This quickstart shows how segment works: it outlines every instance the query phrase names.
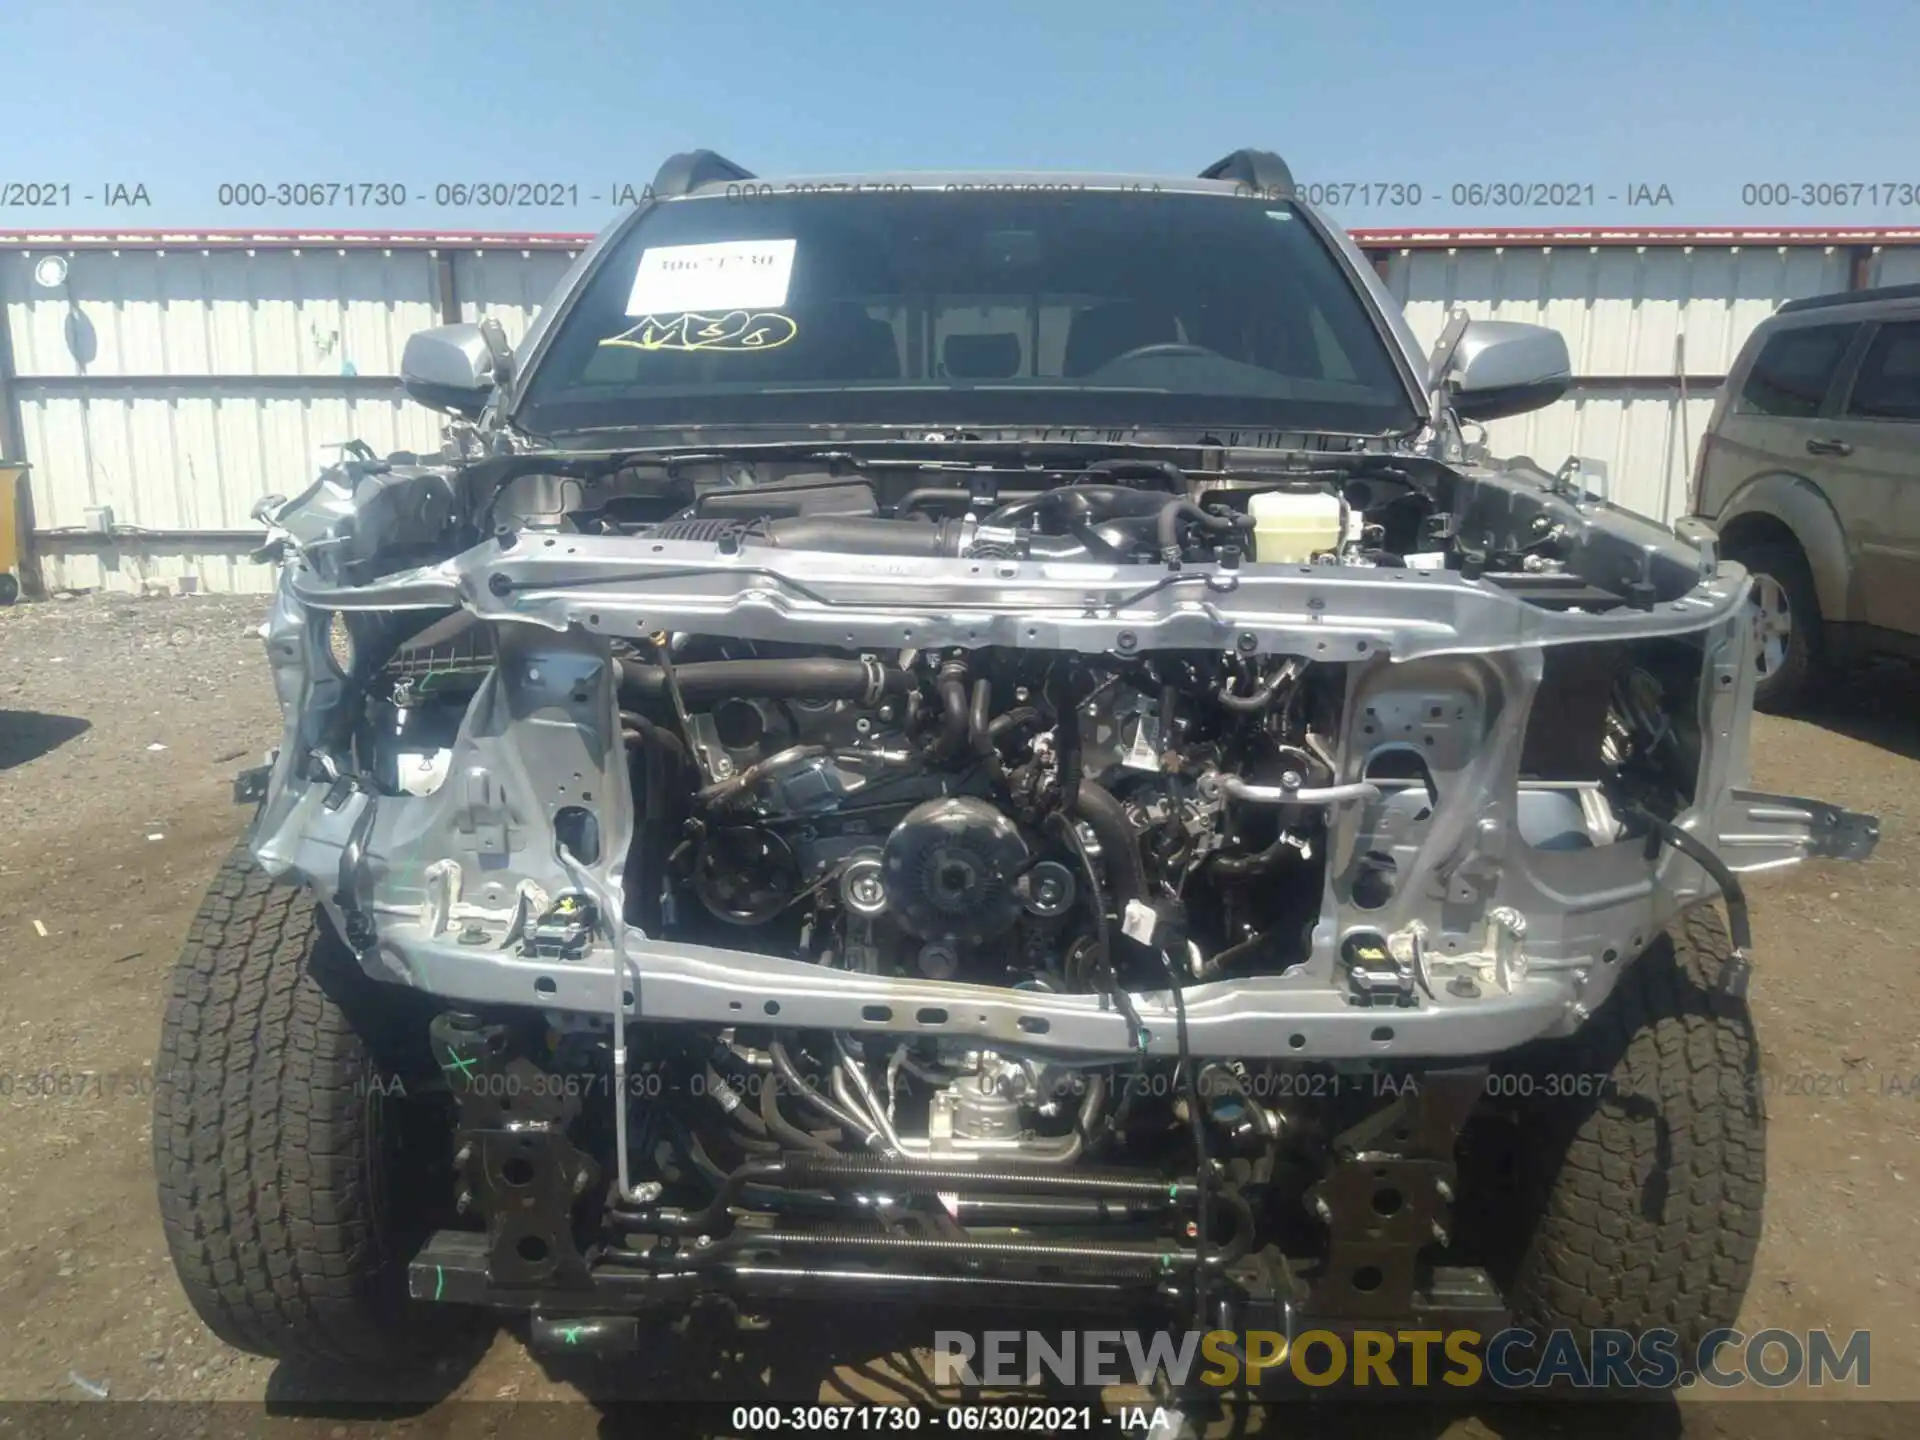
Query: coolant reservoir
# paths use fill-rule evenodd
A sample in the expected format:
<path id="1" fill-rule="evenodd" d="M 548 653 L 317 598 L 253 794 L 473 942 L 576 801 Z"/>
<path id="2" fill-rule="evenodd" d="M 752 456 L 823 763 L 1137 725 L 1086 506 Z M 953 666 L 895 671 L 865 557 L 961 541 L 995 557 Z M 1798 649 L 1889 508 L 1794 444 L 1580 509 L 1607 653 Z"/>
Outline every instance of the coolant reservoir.
<path id="1" fill-rule="evenodd" d="M 1340 497 L 1328 492 L 1266 491 L 1251 495 L 1247 512 L 1254 518 L 1254 558 L 1261 563 L 1304 563 L 1317 553 L 1336 550 L 1341 542 L 1342 509 Z"/>

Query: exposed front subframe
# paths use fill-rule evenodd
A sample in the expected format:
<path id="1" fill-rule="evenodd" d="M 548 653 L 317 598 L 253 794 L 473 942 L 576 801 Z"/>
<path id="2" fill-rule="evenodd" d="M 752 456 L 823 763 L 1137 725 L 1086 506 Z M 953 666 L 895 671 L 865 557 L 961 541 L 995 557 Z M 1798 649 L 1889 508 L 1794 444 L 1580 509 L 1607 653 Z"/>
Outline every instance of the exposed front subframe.
<path id="1" fill-rule="evenodd" d="M 627 1013 L 640 1020 L 945 1036 L 1084 1059 L 1122 1060 L 1137 1052 L 1127 1021 L 1104 995 L 1044 993 L 938 981 L 862 975 L 745 952 L 639 939 L 630 934 L 628 989 L 637 996 Z M 1388 1010 L 1354 1007 L 1341 991 L 1276 977 L 1256 977 L 1192 986 L 1185 991 L 1190 1052 L 1198 1056 L 1312 1059 L 1378 1057 L 1395 1054 L 1468 1055 L 1495 1052 L 1542 1034 L 1560 1020 L 1577 993 L 1570 978 L 1549 972 L 1531 977 L 1511 995 Z M 489 951 L 480 965 L 472 949 L 441 941 L 397 942 L 389 931 L 386 944 L 400 949 L 417 985 L 449 1001 L 609 1013 L 609 966 L 598 956 L 571 965 Z M 1131 996 L 1147 1032 L 1140 1042 L 1149 1054 L 1173 1057 L 1178 1049 L 1171 997 L 1158 991 Z"/>

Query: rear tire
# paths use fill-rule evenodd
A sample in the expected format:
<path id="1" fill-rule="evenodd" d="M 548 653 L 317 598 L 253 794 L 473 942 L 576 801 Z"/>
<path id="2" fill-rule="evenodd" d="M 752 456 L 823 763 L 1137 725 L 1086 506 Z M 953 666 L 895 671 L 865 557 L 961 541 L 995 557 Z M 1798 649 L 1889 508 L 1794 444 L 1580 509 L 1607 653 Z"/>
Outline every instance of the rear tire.
<path id="1" fill-rule="evenodd" d="M 1771 541 L 1735 551 L 1732 555 L 1754 575 L 1756 611 L 1756 659 L 1759 669 L 1755 698 L 1757 709 L 1784 715 L 1802 709 L 1822 680 L 1825 667 L 1821 612 L 1810 570 L 1797 545 Z"/>
<path id="2" fill-rule="evenodd" d="M 272 882 L 241 845 L 223 865 L 206 894 L 174 973 L 155 1078 L 154 1158 L 164 1230 L 180 1282 L 198 1315 L 221 1340 L 254 1354 L 326 1366 L 401 1369 L 454 1349 L 471 1333 L 473 1316 L 443 1307 L 415 1306 L 407 1299 L 404 1268 L 421 1235 L 402 1215 L 402 1199 L 427 1188 L 427 1165 L 401 1160 L 400 1116 L 392 1074 L 376 1059 L 365 1022 L 368 982 L 306 892 Z"/>
<path id="3" fill-rule="evenodd" d="M 1595 1329 L 1676 1331 L 1681 1368 L 1690 1369 L 1704 1336 L 1735 1321 L 1749 1284 L 1760 1235 L 1765 1178 L 1764 1119 L 1757 1080 L 1758 1046 L 1749 1009 L 1716 989 L 1732 945 L 1717 911 L 1702 907 L 1685 916 L 1632 963 L 1605 1005 L 1575 1035 L 1500 1068 L 1531 1077 L 1532 1097 L 1516 1103 L 1511 1148 L 1515 1233 L 1520 1236 L 1504 1285 L 1515 1322 L 1541 1336 L 1555 1329 L 1571 1330 L 1585 1347 Z M 1587 1088 L 1580 1077 L 1605 1077 L 1589 1096 L 1547 1097 L 1540 1093 L 1557 1076 L 1556 1090 Z"/>

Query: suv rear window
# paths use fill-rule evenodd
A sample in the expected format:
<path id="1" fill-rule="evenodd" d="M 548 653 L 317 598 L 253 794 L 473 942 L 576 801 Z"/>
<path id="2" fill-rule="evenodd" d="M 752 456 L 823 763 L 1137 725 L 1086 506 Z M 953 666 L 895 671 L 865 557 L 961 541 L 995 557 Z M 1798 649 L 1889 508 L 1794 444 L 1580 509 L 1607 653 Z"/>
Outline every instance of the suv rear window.
<path id="1" fill-rule="evenodd" d="M 1811 417 L 1817 415 L 1836 368 L 1858 328 L 1857 323 L 1790 328 L 1778 332 L 1765 342 L 1741 391 L 1740 411 L 1786 417 Z"/>
<path id="2" fill-rule="evenodd" d="M 1852 389 L 1846 412 L 1849 416 L 1875 419 L 1920 420 L 1920 321 L 1882 325 L 1869 346 Z"/>

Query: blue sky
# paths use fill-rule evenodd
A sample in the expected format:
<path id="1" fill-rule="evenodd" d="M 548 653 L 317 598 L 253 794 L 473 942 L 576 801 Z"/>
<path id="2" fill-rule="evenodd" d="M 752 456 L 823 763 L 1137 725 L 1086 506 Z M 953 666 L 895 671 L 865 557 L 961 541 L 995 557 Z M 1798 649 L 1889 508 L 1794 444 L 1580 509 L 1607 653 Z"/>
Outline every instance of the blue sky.
<path id="1" fill-rule="evenodd" d="M 0 200 L 21 200 L 20 186 L 66 186 L 55 206 L 0 205 L 0 229 L 260 227 L 593 231 L 612 217 L 612 186 L 645 184 L 666 154 L 703 145 L 762 174 L 983 167 L 1191 172 L 1242 144 L 1278 150 L 1303 182 L 1401 186 L 1400 192 L 1348 193 L 1330 209 L 1348 226 L 1920 224 L 1919 6 L 1907 0 L 1855 3 L 1452 0 L 1448 3 L 981 0 L 956 6 L 851 0 L 665 6 L 604 0 L 337 0 L 330 4 L 4 0 L 0 30 L 10 98 L 0 149 Z M 220 185 L 381 182 L 407 189 L 401 206 L 223 206 Z M 435 204 L 438 185 L 496 181 L 570 185 L 579 203 L 507 208 Z M 1453 187 L 1514 182 L 1571 189 L 1581 202 L 1499 206 Z M 145 187 L 147 206 L 104 206 L 111 185 Z M 1672 203 L 1628 204 L 1665 186 Z"/>

